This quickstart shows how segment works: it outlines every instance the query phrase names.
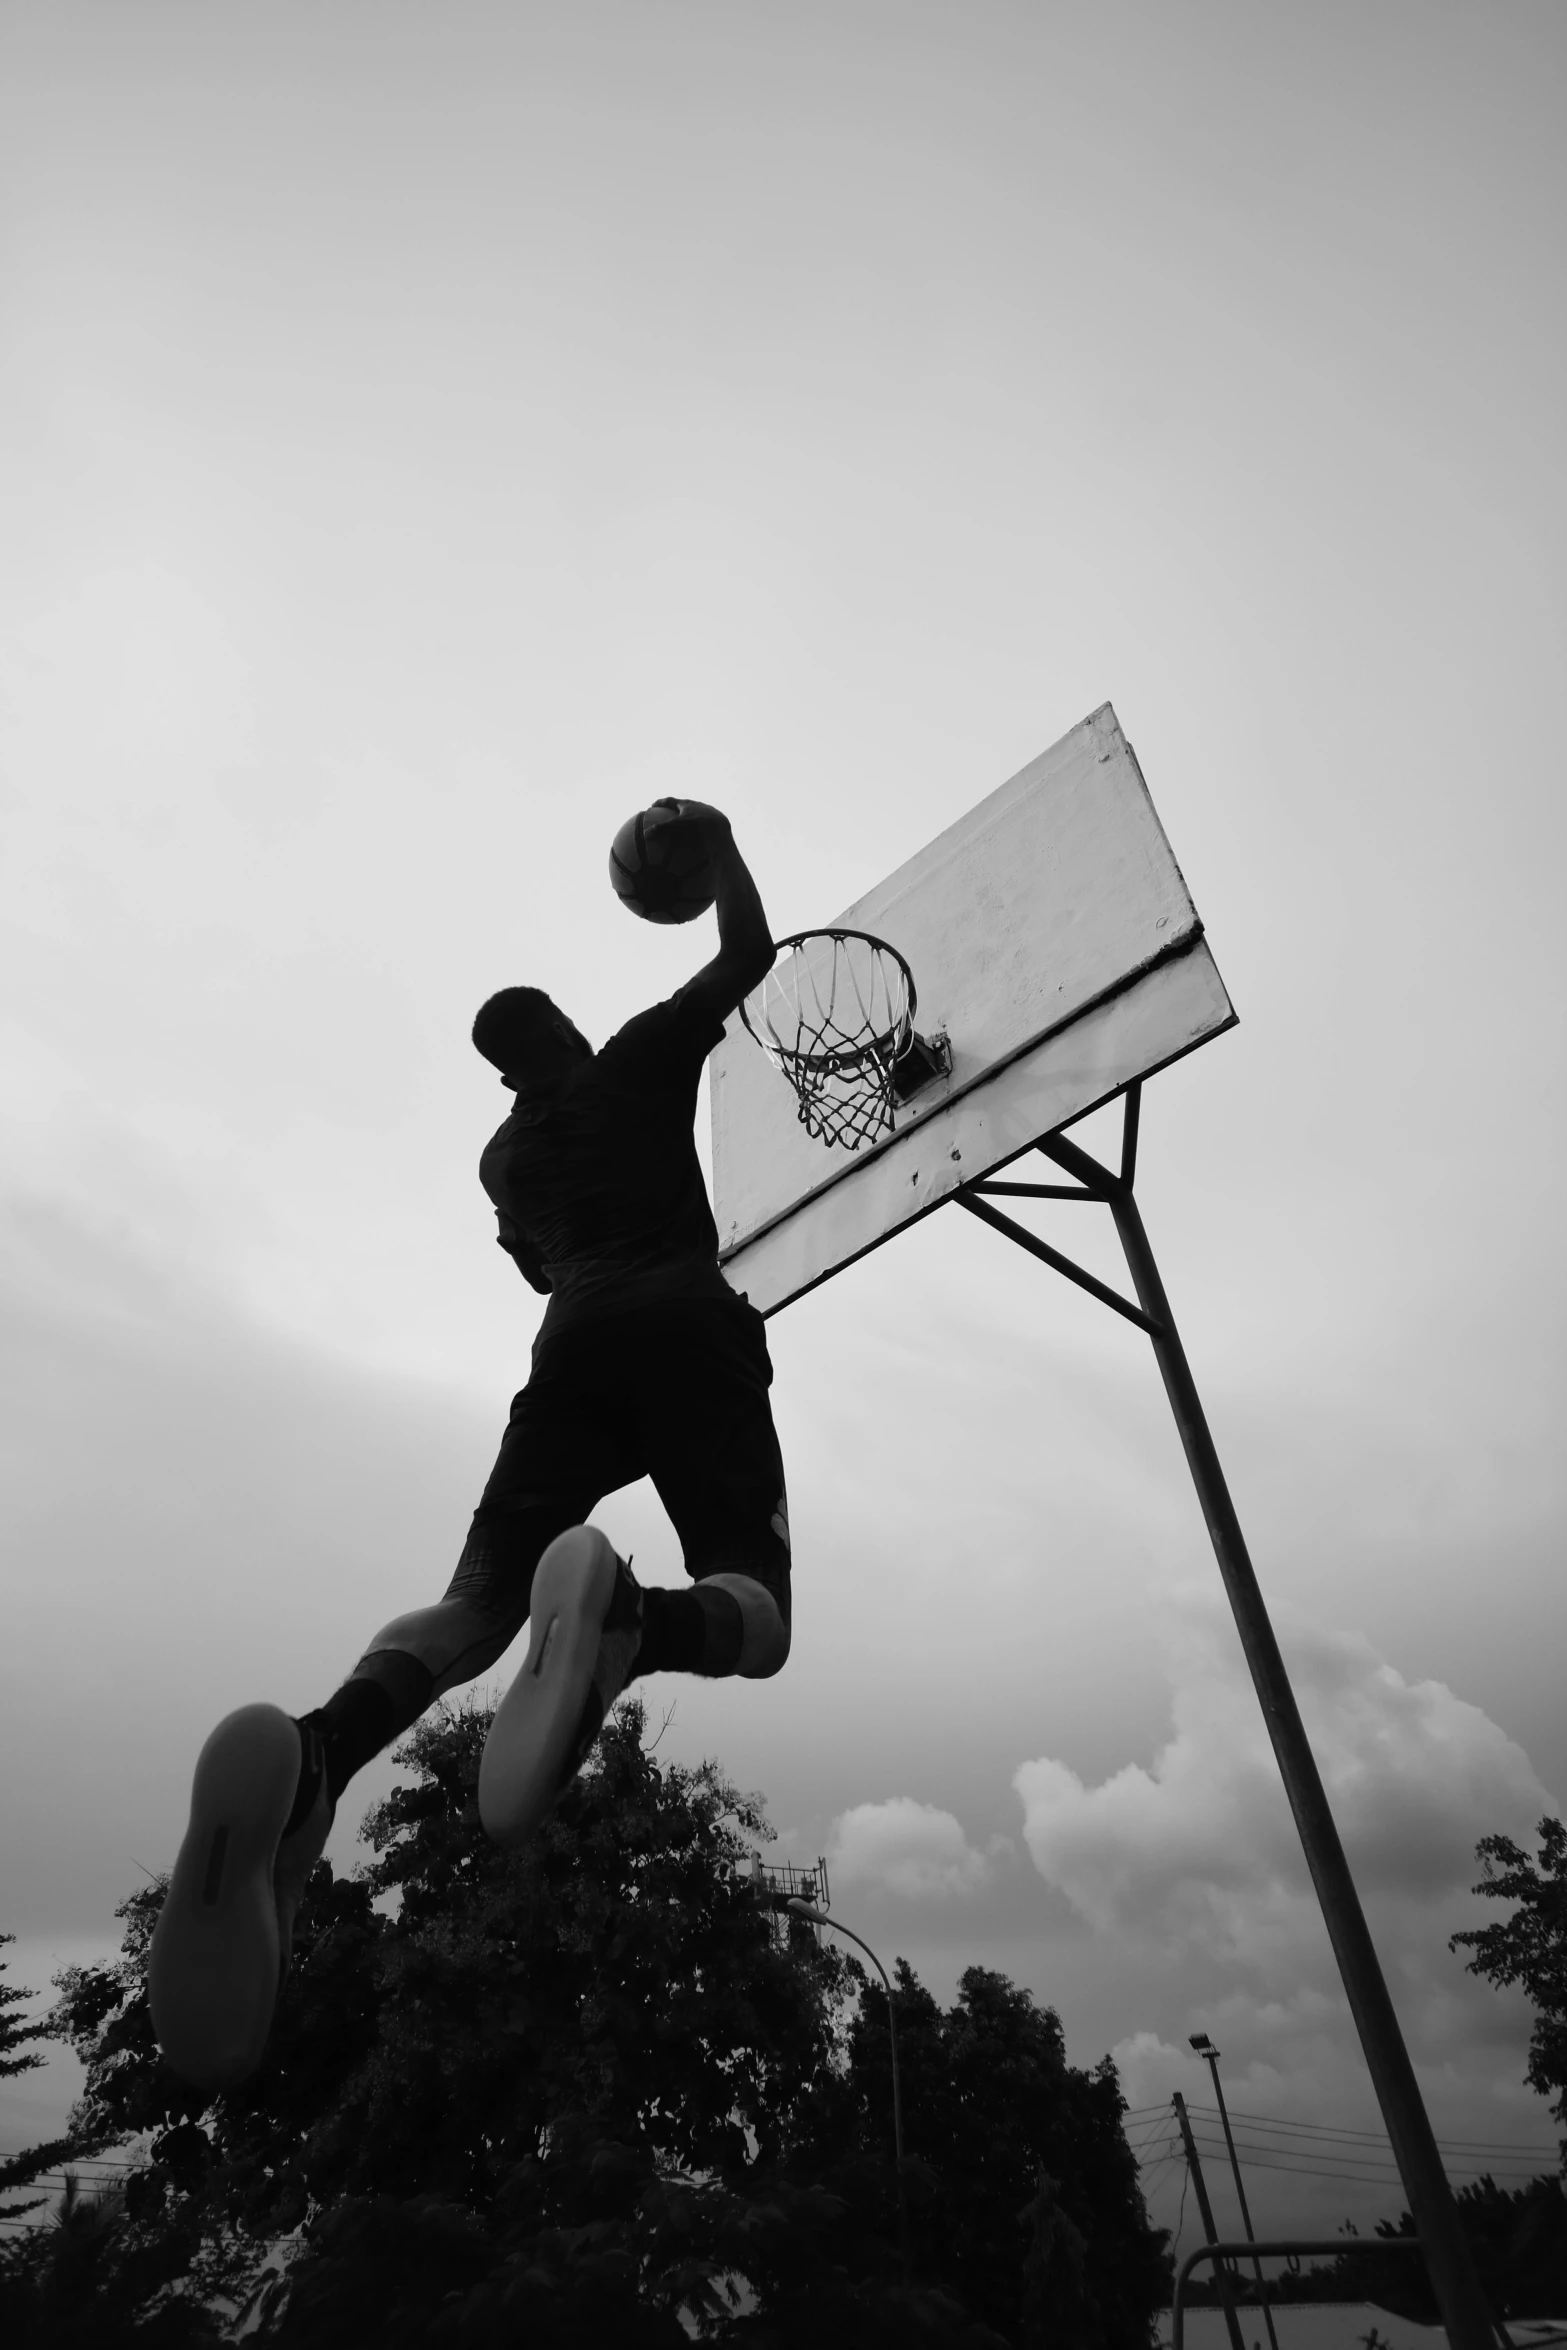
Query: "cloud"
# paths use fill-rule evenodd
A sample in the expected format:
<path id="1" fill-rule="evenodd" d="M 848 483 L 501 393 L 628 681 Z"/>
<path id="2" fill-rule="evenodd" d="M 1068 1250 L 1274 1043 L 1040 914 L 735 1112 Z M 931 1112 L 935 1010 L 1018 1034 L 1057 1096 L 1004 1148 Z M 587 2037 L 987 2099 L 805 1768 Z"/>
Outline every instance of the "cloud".
<path id="1" fill-rule="evenodd" d="M 258 1695 L 295 1707 L 321 1702 L 381 1622 L 444 1587 L 494 1443 L 491 1421 L 436 1385 L 362 1372 L 256 1327 L 174 1245 L 157 1253 L 116 1230 L 113 1200 L 93 1225 L 59 1205 L 0 1197 L 0 1388 L 8 1405 L 0 1449 L 0 1547 L 8 1561 L 7 1644 L 0 1662 L 0 1771 L 19 1794 L 7 1822 L 6 1925 L 28 1937 L 112 1927 L 112 1904 L 171 1858 L 184 1819 L 192 1758 L 215 1718 Z M 376 1789 L 368 1780 L 343 1811 L 333 1853 L 348 1866 L 359 1816 Z"/>
<path id="2" fill-rule="evenodd" d="M 1231 1964 L 1262 1966 L 1290 1951 L 1314 1900 L 1256 1698 L 1222 1605 L 1195 1594 L 1173 1605 L 1169 1642 L 1173 1728 L 1149 1766 L 1129 1765 L 1095 1787 L 1048 1755 L 1024 1763 L 1015 1774 L 1028 1848 L 1041 1874 L 1093 1927 L 1170 1950 L 1192 1946 Z M 1290 1623 L 1287 1644 L 1296 1693 L 1348 1854 L 1364 1896 L 1419 1905 L 1463 1896 L 1475 1877 L 1474 1845 L 1496 1828 L 1523 1833 L 1554 1803 L 1521 1749 L 1480 1710 L 1437 1681 L 1408 1682 L 1359 1636 Z"/>
<path id="3" fill-rule="evenodd" d="M 1317 1904 L 1249 1677 L 1223 1602 L 1194 1592 L 1170 1602 L 1163 1631 L 1172 1720 L 1152 1759 L 1090 1785 L 1058 1759 L 1042 1755 L 1016 1771 L 1026 1843 L 1039 1873 L 1087 1926 L 1081 1960 L 1121 1984 L 1123 2020 L 1112 2049 L 1128 2104 L 1138 2112 L 1156 2219 L 1176 2224 L 1181 2170 L 1166 2123 L 1171 2093 L 1183 2090 L 1223 2200 L 1229 2193 L 1208 2080 L 1186 2042 L 1199 2026 L 1218 2044 L 1258 2227 L 1292 2233 L 1397 2212 L 1405 2200 Z M 1497 1829 L 1528 1839 L 1535 1820 L 1557 1807 L 1520 1747 L 1480 1709 L 1437 1680 L 1408 1681 L 1364 1640 L 1279 1613 L 1290 1673 L 1430 2115 L 1455 2180 L 1499 2164 L 1510 2180 L 1555 2167 L 1550 2113 L 1522 2082 L 1531 2017 L 1524 1999 L 1471 1977 L 1448 1938 L 1490 1908 L 1473 1896 L 1476 1840 Z"/>
<path id="4" fill-rule="evenodd" d="M 940 1899 L 975 1893 L 989 1881 L 998 1859 L 1011 1848 L 1008 1839 L 996 1838 L 984 1852 L 972 1847 L 954 1814 L 904 1796 L 855 1806 L 835 1819 L 830 1832 L 828 1855 L 833 1881 L 864 1891 L 883 1891 L 908 1900 Z"/>

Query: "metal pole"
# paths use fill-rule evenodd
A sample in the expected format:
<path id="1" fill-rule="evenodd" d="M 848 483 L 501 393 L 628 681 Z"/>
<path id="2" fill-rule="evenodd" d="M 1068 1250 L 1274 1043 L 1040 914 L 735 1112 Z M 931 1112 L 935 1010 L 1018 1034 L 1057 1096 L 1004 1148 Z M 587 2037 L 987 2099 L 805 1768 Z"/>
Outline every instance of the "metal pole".
<path id="1" fill-rule="evenodd" d="M 1172 2100 L 1180 2128 L 1191 2178 L 1196 2192 L 1206 2243 L 1211 2247 L 1219 2241 L 1202 2171 L 1183 2096 L 1177 2091 Z M 1222 2260 L 1215 2259 L 1215 2274 L 1217 2286 L 1226 2321 L 1232 2350 L 1246 2350 L 1231 2296 L 1227 2271 Z"/>
<path id="2" fill-rule="evenodd" d="M 1047 1156 L 1102 1193 L 1111 1208 L 1140 1305 L 1158 1328 L 1152 1342 L 1230 1603 L 1422 2246 L 1443 2324 L 1454 2350 L 1492 2350 L 1496 2338 L 1417 2082 L 1164 1288 L 1132 1192 L 1087 1154 L 1057 1134 L 1038 1145 Z"/>
<path id="3" fill-rule="evenodd" d="M 882 1979 L 886 1993 L 891 2059 L 897 2195 L 902 2263 L 905 2284 L 911 2280 L 910 2240 L 904 2171 L 905 2159 L 901 2084 L 893 1987 L 881 1960 L 862 1937 L 814 1905 L 796 1897 L 788 1900 L 787 1909 L 819 1926 L 828 1926 L 852 1941 L 871 1959 Z"/>
<path id="4" fill-rule="evenodd" d="M 1218 2049 L 1201 2051 L 1210 2069 L 1246 2238 L 1249 2242 L 1255 2239 L 1237 2155 L 1218 2072 Z M 1260 2259 L 1253 2259 L 1253 2267 L 1265 2324 L 1272 2350 L 1278 2350 L 1278 2343 L 1267 2295 Z"/>

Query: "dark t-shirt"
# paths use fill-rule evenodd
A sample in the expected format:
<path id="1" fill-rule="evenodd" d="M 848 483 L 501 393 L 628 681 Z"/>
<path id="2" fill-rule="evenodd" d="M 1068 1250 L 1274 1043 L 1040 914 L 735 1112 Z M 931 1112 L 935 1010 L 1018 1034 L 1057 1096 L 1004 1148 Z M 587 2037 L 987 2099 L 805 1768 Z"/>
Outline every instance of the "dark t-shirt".
<path id="1" fill-rule="evenodd" d="M 679 994 L 634 1017 L 549 1097 L 524 1095 L 480 1156 L 480 1180 L 496 1208 L 499 1240 L 534 1287 L 551 1295 L 540 1338 L 574 1322 L 676 1296 L 734 1296 L 717 1267 L 717 1234 L 695 1148 L 693 1126 L 701 1067 L 724 1031 L 696 999 Z"/>

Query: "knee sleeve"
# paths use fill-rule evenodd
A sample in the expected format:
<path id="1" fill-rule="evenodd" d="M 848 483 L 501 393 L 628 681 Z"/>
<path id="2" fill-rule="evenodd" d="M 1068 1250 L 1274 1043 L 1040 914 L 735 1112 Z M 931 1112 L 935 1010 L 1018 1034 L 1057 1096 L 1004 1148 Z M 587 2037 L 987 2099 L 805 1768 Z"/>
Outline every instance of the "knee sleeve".
<path id="1" fill-rule="evenodd" d="M 718 1577 L 725 1573 L 737 1573 L 760 1585 L 771 1596 L 787 1633 L 791 1625 L 791 1578 L 788 1557 L 747 1559 L 743 1565 L 717 1571 Z M 705 1572 L 698 1581 L 715 1580 L 714 1572 Z"/>
<path id="2" fill-rule="evenodd" d="M 741 1621 L 740 1652 L 730 1668 L 744 1678 L 768 1678 L 781 1670 L 789 1654 L 791 1639 L 789 1619 L 761 1577 L 749 1572 L 735 1573 L 721 1572 L 701 1578 L 698 1589 L 725 1592 L 737 1603 Z"/>
<path id="3" fill-rule="evenodd" d="M 434 1678 L 436 1695 L 480 1673 L 504 1651 L 525 1619 L 523 1614 L 492 1612 L 450 1595 L 441 1601 L 395 1619 L 378 1633 L 355 1672 L 361 1678 L 385 1679 L 387 1658 L 398 1654 L 418 1662 Z"/>

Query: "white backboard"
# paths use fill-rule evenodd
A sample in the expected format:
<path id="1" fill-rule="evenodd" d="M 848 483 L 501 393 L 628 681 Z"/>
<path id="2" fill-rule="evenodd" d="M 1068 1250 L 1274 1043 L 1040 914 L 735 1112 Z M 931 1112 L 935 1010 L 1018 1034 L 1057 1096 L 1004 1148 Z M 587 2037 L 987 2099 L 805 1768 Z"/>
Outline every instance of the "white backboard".
<path id="1" fill-rule="evenodd" d="M 794 1091 L 734 1015 L 711 1059 L 714 1205 L 725 1274 L 764 1314 L 774 1312 L 1040 1139 L 1234 1023 L 1235 1015 L 1202 936 L 1202 925 L 1112 708 L 1107 703 L 851 907 L 821 925 L 866 930 L 897 946 L 915 972 L 918 1032 L 946 1031 L 953 1066 L 898 1110 L 892 1134 L 852 1155 L 811 1138 L 799 1121 Z"/>

